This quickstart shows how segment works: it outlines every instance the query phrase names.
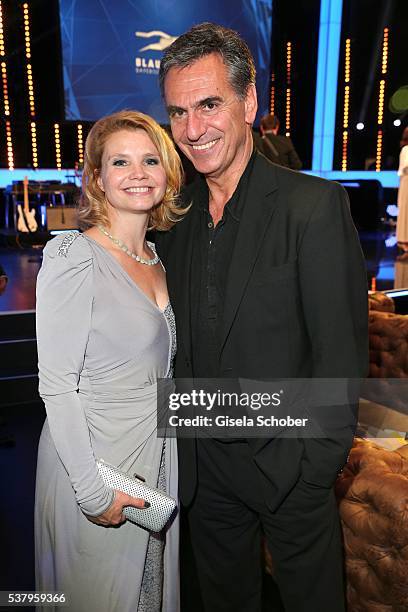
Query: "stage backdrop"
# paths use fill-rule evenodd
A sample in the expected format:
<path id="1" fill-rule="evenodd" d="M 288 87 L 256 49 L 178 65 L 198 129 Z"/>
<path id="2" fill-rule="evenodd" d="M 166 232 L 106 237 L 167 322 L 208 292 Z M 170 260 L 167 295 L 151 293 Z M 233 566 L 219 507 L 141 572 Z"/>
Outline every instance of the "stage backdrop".
<path id="1" fill-rule="evenodd" d="M 133 108 L 149 114 L 162 123 L 168 122 L 158 87 L 158 71 L 163 51 L 175 38 L 195 24 L 205 21 L 210 21 L 236 29 L 247 42 L 254 56 L 257 70 L 257 87 L 259 99 L 259 116 L 268 111 L 269 98 L 271 37 L 272 33 L 272 0 L 225 0 L 221 2 L 201 0 L 117 0 L 110 2 L 103 0 L 60 0 L 60 10 L 66 119 L 93 121 L 105 115 L 124 108 Z"/>

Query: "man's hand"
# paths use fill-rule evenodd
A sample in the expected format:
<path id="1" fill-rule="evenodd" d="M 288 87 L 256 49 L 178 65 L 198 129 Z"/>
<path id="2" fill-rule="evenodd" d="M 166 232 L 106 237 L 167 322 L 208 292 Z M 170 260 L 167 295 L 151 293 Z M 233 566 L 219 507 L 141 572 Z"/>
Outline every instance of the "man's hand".
<path id="1" fill-rule="evenodd" d="M 123 513 L 123 508 L 126 506 L 130 506 L 141 509 L 150 507 L 150 503 L 142 499 L 133 497 L 119 490 L 114 490 L 114 498 L 112 503 L 104 513 L 96 517 L 85 515 L 88 520 L 98 525 L 107 527 L 120 525 L 127 520 Z"/>

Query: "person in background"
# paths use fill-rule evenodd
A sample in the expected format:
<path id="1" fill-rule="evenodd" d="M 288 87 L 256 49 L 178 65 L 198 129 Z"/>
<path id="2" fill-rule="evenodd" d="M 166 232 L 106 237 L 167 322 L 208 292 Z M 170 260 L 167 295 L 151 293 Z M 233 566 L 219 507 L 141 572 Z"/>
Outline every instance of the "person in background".
<path id="1" fill-rule="evenodd" d="M 396 232 L 398 247 L 404 252 L 399 258 L 408 259 L 408 127 L 405 126 L 400 143 L 401 149 L 400 153 L 398 174 L 400 178 L 400 183 L 398 193 L 398 212 Z"/>
<path id="2" fill-rule="evenodd" d="M 251 131 L 257 110 L 254 61 L 248 47 L 237 32 L 213 23 L 201 23 L 182 35 L 164 51 L 159 78 L 175 141 L 200 174 L 182 196 L 192 205 L 182 222 L 157 236 L 156 245 L 167 271 L 167 281 L 175 308 L 179 345 L 174 371 L 177 379 L 211 379 L 217 386 L 219 379 L 256 381 L 268 379 L 365 377 L 368 367 L 367 300 L 366 271 L 357 233 L 352 221 L 346 191 L 338 184 L 279 167 L 254 150 Z M 353 441 L 356 419 L 354 406 L 328 408 L 335 431 L 320 439 L 275 437 L 271 428 L 264 430 L 265 437 L 244 439 L 178 438 L 180 495 L 188 522 L 205 612 L 260 612 L 262 591 L 261 534 L 265 535 L 274 562 L 275 574 L 286 612 L 345 612 L 341 532 L 333 485 L 346 460 Z M 194 610 L 194 603 L 182 602 L 182 612 Z M 188 581 L 187 570 L 181 572 L 181 580 Z"/>
<path id="3" fill-rule="evenodd" d="M 8 277 L 2 265 L 0 263 L 0 296 L 5 292 L 7 285 L 8 281 Z"/>
<path id="4" fill-rule="evenodd" d="M 123 507 L 147 508 L 146 502 L 105 486 L 95 461 L 101 459 L 132 476 L 137 473 L 148 485 L 165 490 L 173 498 L 177 498 L 177 467 L 176 440 L 157 437 L 157 379 L 171 377 L 176 344 L 174 317 L 167 290 L 165 272 L 153 244 L 146 240 L 146 229 L 167 230 L 184 214 L 177 203 L 182 177 L 180 161 L 171 140 L 153 119 L 130 109 L 107 116 L 95 123 L 86 140 L 82 196 L 79 208 L 79 217 L 83 233 L 70 232 L 59 235 L 47 244 L 37 286 L 37 330 L 40 394 L 44 401 L 47 415 L 39 444 L 35 512 L 36 583 L 38 591 L 59 591 L 65 594 L 70 612 L 176 612 L 178 608 L 178 532 L 176 519 L 165 534 L 153 534 L 133 523 L 125 521 Z"/>
<path id="5" fill-rule="evenodd" d="M 272 114 L 269 114 L 262 117 L 260 124 L 260 136 L 254 132 L 254 136 L 255 144 L 260 151 L 269 159 L 274 163 L 295 170 L 300 170 L 303 166 L 290 137 L 278 135 L 280 123 L 278 117 Z"/>

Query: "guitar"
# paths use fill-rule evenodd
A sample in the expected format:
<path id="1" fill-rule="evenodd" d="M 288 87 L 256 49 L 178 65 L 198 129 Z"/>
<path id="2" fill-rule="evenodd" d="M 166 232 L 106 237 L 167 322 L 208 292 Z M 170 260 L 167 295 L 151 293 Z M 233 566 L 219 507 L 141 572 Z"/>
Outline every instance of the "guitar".
<path id="1" fill-rule="evenodd" d="M 35 219 L 35 209 L 29 209 L 28 184 L 28 177 L 26 176 L 23 181 L 24 191 L 24 204 L 23 208 L 19 203 L 17 207 L 18 213 L 17 227 L 18 231 L 27 233 L 30 232 L 34 232 L 38 229 L 38 225 Z"/>

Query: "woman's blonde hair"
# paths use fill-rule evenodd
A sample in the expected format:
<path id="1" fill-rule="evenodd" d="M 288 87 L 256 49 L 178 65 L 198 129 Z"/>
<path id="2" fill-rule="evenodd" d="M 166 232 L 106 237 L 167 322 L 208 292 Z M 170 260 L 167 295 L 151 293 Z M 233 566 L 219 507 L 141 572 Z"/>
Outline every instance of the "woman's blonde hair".
<path id="1" fill-rule="evenodd" d="M 124 110 L 99 119 L 92 127 L 86 139 L 82 183 L 82 192 L 79 202 L 78 216 L 81 229 L 85 229 L 95 225 L 101 225 L 109 227 L 108 206 L 104 193 L 98 185 L 97 180 L 101 169 L 102 157 L 107 139 L 114 133 L 121 130 L 144 130 L 158 150 L 159 156 L 167 177 L 167 186 L 162 202 L 152 209 L 149 220 L 148 229 L 162 231 L 170 229 L 181 217 L 188 210 L 180 207 L 178 198 L 182 183 L 183 175 L 181 163 L 172 140 L 154 119 L 140 112 L 129 110 Z"/>

